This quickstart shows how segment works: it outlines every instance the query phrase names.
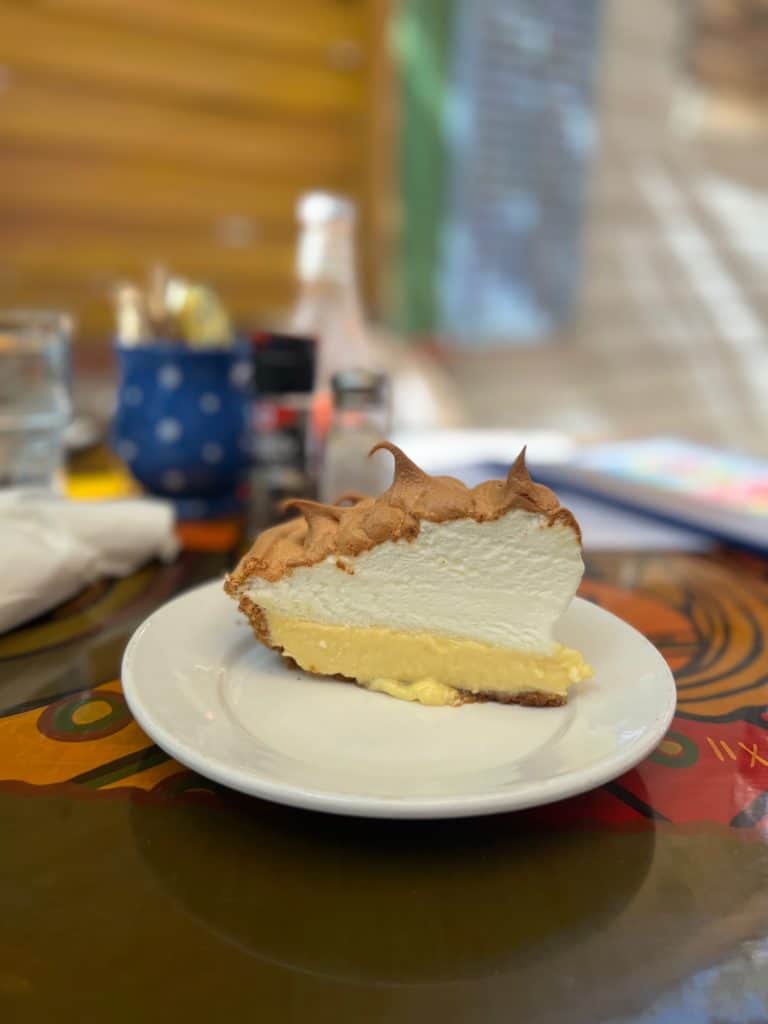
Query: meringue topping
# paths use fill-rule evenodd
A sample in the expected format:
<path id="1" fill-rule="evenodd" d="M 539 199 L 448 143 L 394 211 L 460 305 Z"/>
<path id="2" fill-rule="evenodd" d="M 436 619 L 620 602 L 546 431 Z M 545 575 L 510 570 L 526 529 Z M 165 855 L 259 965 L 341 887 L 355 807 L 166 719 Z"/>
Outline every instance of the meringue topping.
<path id="1" fill-rule="evenodd" d="M 572 514 L 561 506 L 555 494 L 548 488 L 533 481 L 525 463 L 525 447 L 519 454 L 504 480 L 488 480 L 471 489 L 451 476 L 430 476 L 419 467 L 391 442 L 379 442 L 369 454 L 384 448 L 394 456 L 394 478 L 390 487 L 376 498 L 345 495 L 334 505 L 299 499 L 285 503 L 299 510 L 300 516 L 262 532 L 226 582 L 226 591 L 234 597 L 249 577 L 260 577 L 274 583 L 298 567 L 315 565 L 328 557 L 354 557 L 386 541 L 413 540 L 419 535 L 421 521 L 440 523 L 469 517 L 479 523 L 498 519 L 512 509 L 520 509 L 546 517 L 548 526 L 557 523 L 571 527 L 580 542 L 580 530 Z"/>

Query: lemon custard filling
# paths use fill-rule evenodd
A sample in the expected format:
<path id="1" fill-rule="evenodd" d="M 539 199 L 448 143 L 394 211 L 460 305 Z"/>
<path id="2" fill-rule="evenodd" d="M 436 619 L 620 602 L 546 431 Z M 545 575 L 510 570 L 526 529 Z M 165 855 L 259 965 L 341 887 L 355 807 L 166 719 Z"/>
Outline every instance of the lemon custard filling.
<path id="1" fill-rule="evenodd" d="M 503 695 L 531 692 L 551 694 L 553 704 L 564 700 L 569 686 L 589 676 L 592 671 L 578 652 L 555 644 L 550 654 L 520 651 L 461 638 L 423 632 L 398 631 L 382 627 L 358 627 L 308 621 L 267 611 L 265 616 L 272 643 L 289 654 L 302 669 L 322 675 L 339 675 L 358 681 L 361 685 L 403 699 L 433 705 L 462 703 L 463 695 L 475 696 L 487 692 Z"/>

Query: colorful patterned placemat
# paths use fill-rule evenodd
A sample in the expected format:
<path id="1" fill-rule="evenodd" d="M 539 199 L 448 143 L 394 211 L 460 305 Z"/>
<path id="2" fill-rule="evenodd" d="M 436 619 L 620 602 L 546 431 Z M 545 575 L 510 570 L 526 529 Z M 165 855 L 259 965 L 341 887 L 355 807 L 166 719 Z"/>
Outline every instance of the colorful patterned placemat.
<path id="1" fill-rule="evenodd" d="M 581 594 L 639 628 L 662 652 L 676 675 L 679 705 L 670 730 L 653 754 L 639 767 L 597 791 L 535 812 L 537 817 L 551 822 L 590 821 L 610 825 L 659 820 L 679 824 L 706 821 L 737 827 L 768 828 L 768 654 L 764 642 L 768 613 L 768 590 L 761 563 L 742 563 L 753 571 L 735 572 L 731 562 L 700 556 L 604 555 L 591 557 Z M 116 677 L 86 687 L 25 702 L 0 713 L 0 790 L 133 797 L 166 798 L 192 793 L 216 800 L 227 798 L 221 788 L 184 768 L 155 746 L 132 719 Z M 118 620 L 137 604 L 155 606 L 174 586 L 163 570 L 146 570 L 118 583 L 97 585 L 47 619 L 0 639 L 0 659 L 9 659 L 56 644 L 65 644 Z"/>

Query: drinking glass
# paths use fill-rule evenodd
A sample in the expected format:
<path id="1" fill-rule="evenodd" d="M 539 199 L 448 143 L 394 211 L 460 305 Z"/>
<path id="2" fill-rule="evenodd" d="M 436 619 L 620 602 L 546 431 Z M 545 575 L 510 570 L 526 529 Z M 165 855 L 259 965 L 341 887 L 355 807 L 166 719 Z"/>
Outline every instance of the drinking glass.
<path id="1" fill-rule="evenodd" d="M 0 311 L 0 486 L 55 488 L 58 483 L 64 448 L 64 432 L 71 416 L 70 383 L 70 344 L 72 321 L 66 314 L 50 311 Z"/>

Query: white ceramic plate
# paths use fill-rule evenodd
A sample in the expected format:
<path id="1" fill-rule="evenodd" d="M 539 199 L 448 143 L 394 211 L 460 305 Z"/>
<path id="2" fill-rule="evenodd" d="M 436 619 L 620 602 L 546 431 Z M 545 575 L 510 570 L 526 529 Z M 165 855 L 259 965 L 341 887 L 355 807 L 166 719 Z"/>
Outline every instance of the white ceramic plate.
<path id="1" fill-rule="evenodd" d="M 184 594 L 158 610 L 137 629 L 125 653 L 122 676 L 124 692 L 135 718 L 155 742 L 184 765 L 226 786 L 284 804 L 358 816 L 428 818 L 479 815 L 540 805 L 586 791 L 622 774 L 644 758 L 662 738 L 674 712 L 676 692 L 673 677 L 661 655 L 644 637 L 614 615 L 577 598 L 559 625 L 558 639 L 581 650 L 596 671 L 593 679 L 575 686 L 568 705 L 558 708 L 529 708 L 491 703 L 435 708 L 399 701 L 344 682 L 307 675 L 256 643 L 246 622 L 217 581 Z"/>

